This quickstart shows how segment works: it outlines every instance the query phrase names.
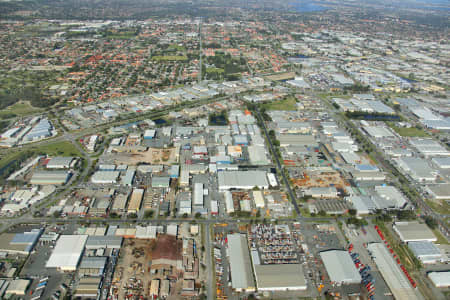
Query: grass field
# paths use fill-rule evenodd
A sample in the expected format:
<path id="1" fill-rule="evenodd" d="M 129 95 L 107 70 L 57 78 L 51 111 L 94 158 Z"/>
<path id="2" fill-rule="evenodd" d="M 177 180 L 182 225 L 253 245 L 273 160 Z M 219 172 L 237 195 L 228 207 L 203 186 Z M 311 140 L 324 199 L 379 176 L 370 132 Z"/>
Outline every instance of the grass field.
<path id="1" fill-rule="evenodd" d="M 447 240 L 441 233 L 438 229 L 434 229 L 432 230 L 437 239 L 436 243 L 438 244 L 442 244 L 447 245 L 450 243 Z"/>
<path id="2" fill-rule="evenodd" d="M 10 118 L 16 116 L 25 116 L 30 114 L 42 112 L 42 109 L 32 107 L 29 103 L 30 102 L 18 102 L 0 111 L 0 118 Z"/>
<path id="3" fill-rule="evenodd" d="M 44 153 L 50 156 L 82 156 L 80 152 L 75 147 L 73 144 L 67 141 L 62 141 L 64 142 L 59 142 L 51 143 L 41 146 L 32 148 L 34 151 Z"/>
<path id="4" fill-rule="evenodd" d="M 188 60 L 187 56 L 186 56 L 169 55 L 165 56 L 153 56 L 152 59 L 158 61 L 186 61 Z"/>
<path id="5" fill-rule="evenodd" d="M 267 110 L 283 110 L 288 111 L 297 110 L 296 104 L 296 100 L 292 97 L 288 97 L 288 98 L 278 101 L 263 104 L 262 107 L 266 109 Z"/>
<path id="6" fill-rule="evenodd" d="M 443 201 L 439 203 L 437 203 L 433 201 L 426 200 L 426 202 L 435 212 L 446 215 L 449 214 L 450 214 L 450 205 L 446 203 L 448 202 Z"/>
<path id="7" fill-rule="evenodd" d="M 211 67 L 213 68 L 206 68 L 206 73 L 220 73 L 218 74 L 224 73 L 224 69 L 220 68 L 215 68 Z"/>
<path id="8" fill-rule="evenodd" d="M 427 137 L 430 135 L 422 129 L 419 129 L 415 127 L 406 128 L 404 127 L 398 127 L 391 124 L 389 124 L 390 126 L 395 132 L 404 137 Z"/>

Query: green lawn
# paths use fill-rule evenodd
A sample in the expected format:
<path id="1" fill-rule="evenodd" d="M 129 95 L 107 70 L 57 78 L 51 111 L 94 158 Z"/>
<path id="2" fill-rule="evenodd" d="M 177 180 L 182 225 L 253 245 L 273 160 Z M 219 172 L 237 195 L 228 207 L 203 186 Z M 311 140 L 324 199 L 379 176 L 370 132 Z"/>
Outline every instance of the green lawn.
<path id="1" fill-rule="evenodd" d="M 295 98 L 292 97 L 288 97 L 288 98 L 281 100 L 269 103 L 266 103 L 261 106 L 267 110 L 284 110 L 288 111 L 297 110 Z"/>
<path id="2" fill-rule="evenodd" d="M 422 129 L 419 129 L 415 127 L 405 128 L 407 127 L 398 127 L 391 124 L 389 124 L 390 126 L 395 132 L 404 137 L 427 137 L 430 135 Z"/>
<path id="3" fill-rule="evenodd" d="M 218 74 L 224 73 L 224 69 L 220 68 L 216 68 L 212 67 L 213 68 L 206 68 L 206 73 L 220 73 Z"/>
<path id="4" fill-rule="evenodd" d="M 437 203 L 433 201 L 427 200 L 426 199 L 426 203 L 436 212 L 445 215 L 450 214 L 450 205 L 445 201 L 440 201 L 440 203 Z"/>
<path id="5" fill-rule="evenodd" d="M 443 236 L 439 230 L 440 229 L 434 229 L 432 230 L 437 239 L 436 243 L 439 244 L 445 244 L 445 245 L 449 244 L 449 243 L 445 237 Z"/>
<path id="6" fill-rule="evenodd" d="M 25 116 L 30 114 L 42 112 L 42 109 L 32 107 L 29 103 L 30 102 L 18 102 L 0 111 L 0 118 L 10 118 L 16 116 Z"/>
<path id="7" fill-rule="evenodd" d="M 78 157 L 82 156 L 80 152 L 75 147 L 73 144 L 67 141 L 62 141 L 64 142 L 58 142 L 46 144 L 42 146 L 31 148 L 34 150 L 39 153 L 44 153 L 50 156 L 78 156 Z"/>

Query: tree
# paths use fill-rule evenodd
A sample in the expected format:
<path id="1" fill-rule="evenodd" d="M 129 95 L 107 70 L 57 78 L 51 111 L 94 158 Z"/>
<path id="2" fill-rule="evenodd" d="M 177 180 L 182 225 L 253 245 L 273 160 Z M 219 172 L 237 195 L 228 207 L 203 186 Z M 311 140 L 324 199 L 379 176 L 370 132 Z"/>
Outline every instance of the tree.
<path id="1" fill-rule="evenodd" d="M 318 213 L 319 216 L 326 216 L 326 212 L 324 210 L 320 210 Z"/>
<path id="2" fill-rule="evenodd" d="M 357 210 L 355 209 L 349 209 L 349 212 L 348 210 L 349 215 L 354 216 L 356 216 L 357 212 Z"/>
<path id="3" fill-rule="evenodd" d="M 437 221 L 432 217 L 430 216 L 426 216 L 425 218 L 425 222 L 431 229 L 435 229 L 438 225 Z"/>

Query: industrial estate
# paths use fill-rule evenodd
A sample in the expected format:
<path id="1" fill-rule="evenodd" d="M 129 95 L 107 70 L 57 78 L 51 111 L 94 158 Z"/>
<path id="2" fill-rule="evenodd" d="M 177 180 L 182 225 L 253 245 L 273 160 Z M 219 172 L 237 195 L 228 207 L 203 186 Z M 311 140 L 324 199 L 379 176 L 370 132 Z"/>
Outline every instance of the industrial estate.
<path id="1" fill-rule="evenodd" d="M 342 299 L 399 300 L 450 299 L 450 83 L 449 4 L 445 1 L 402 6 L 402 1 L 357 4 L 353 1 L 216 1 L 43 1 L 17 1 L 0 1 L 0 299 Z"/>

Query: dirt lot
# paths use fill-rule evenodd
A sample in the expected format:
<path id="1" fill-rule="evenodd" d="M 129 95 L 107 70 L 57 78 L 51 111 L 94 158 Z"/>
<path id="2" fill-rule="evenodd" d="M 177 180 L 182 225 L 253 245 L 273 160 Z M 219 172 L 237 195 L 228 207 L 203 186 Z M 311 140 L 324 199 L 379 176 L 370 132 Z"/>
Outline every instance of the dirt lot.
<path id="1" fill-rule="evenodd" d="M 341 188 L 345 186 L 349 186 L 349 183 L 344 180 L 339 172 L 330 172 L 310 173 L 304 172 L 302 178 L 298 178 L 292 179 L 293 185 L 300 187 L 328 187 L 333 185 L 337 188 Z"/>
<path id="2" fill-rule="evenodd" d="M 155 246 L 155 241 L 149 240 L 125 239 L 124 245 L 121 250 L 117 267 L 113 279 L 113 284 L 115 287 L 114 292 L 118 294 L 118 300 L 125 299 L 125 295 L 133 294 L 135 296 L 139 296 L 148 297 L 151 280 L 151 276 L 149 270 L 149 264 L 151 261 L 151 249 Z"/>
<path id="3" fill-rule="evenodd" d="M 163 149 L 151 148 L 144 152 L 128 153 L 123 153 L 117 154 L 114 160 L 116 164 L 120 164 L 137 165 L 138 163 L 159 164 L 165 164 L 169 165 L 177 162 L 178 158 L 177 153 L 179 153 L 179 149 L 176 147 L 174 148 L 167 148 Z"/>

